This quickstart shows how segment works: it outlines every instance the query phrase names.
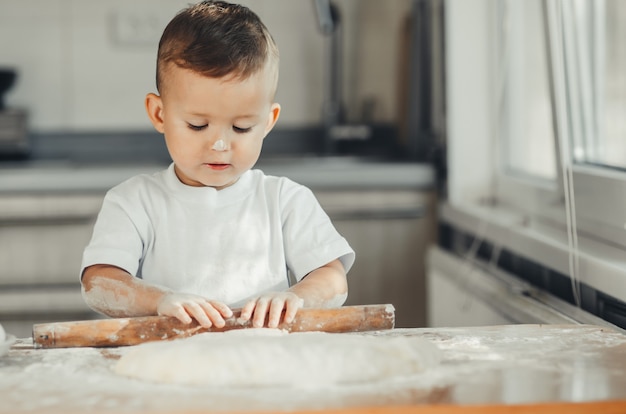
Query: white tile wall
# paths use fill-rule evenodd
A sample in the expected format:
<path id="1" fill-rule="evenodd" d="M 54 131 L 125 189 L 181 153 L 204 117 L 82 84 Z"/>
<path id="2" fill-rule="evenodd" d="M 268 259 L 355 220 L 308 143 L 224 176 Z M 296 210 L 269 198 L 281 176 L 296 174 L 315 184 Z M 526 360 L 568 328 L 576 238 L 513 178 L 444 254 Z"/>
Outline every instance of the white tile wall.
<path id="1" fill-rule="evenodd" d="M 161 30 L 173 15 L 188 4 L 190 0 L 0 0 L 0 66 L 16 67 L 20 73 L 18 82 L 7 96 L 7 105 L 26 108 L 30 113 L 29 124 L 31 129 L 38 132 L 59 131 L 111 131 L 146 130 L 151 128 L 144 112 L 143 101 L 146 93 L 154 90 L 154 74 L 156 49 Z M 364 99 L 376 99 L 376 121 L 391 122 L 397 118 L 397 78 L 401 23 L 411 4 L 411 0 L 336 0 L 344 15 L 345 50 L 344 69 L 344 100 L 352 117 L 358 116 Z M 259 14 L 275 37 L 281 51 L 281 76 L 277 100 L 284 106 L 279 123 L 283 126 L 313 125 L 319 123 L 323 96 L 325 57 L 324 40 L 317 30 L 317 23 L 312 0 L 249 0 L 243 2 Z M 131 42 L 119 42 L 118 35 L 125 32 L 117 26 L 123 19 L 141 19 Z"/>

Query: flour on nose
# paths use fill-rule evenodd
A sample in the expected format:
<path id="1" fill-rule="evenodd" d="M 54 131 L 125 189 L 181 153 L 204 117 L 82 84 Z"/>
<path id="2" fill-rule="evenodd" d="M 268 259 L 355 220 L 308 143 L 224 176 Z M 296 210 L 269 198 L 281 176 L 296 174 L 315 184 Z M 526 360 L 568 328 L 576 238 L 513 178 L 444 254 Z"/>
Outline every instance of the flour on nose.
<path id="1" fill-rule="evenodd" d="M 225 151 L 227 148 L 227 146 L 225 142 L 221 139 L 220 139 L 216 141 L 212 147 L 213 150 L 220 151 Z"/>

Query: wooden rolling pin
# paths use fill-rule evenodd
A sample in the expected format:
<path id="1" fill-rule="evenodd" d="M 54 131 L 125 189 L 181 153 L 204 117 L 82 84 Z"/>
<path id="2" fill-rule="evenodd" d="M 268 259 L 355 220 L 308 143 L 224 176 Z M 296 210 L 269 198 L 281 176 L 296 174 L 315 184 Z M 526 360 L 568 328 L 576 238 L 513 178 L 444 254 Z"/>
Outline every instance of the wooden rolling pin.
<path id="1" fill-rule="evenodd" d="M 33 339 L 35 348 L 102 347 L 112 347 L 134 345 L 149 341 L 168 340 L 188 337 L 198 333 L 211 332 L 218 332 L 252 327 L 251 321 L 241 324 L 237 320 L 241 311 L 235 309 L 233 317 L 227 319 L 224 328 L 203 328 L 195 320 L 187 325 L 172 317 L 156 316 L 93 320 L 37 324 L 33 325 Z M 317 331 L 335 333 L 393 329 L 395 322 L 395 310 L 392 304 L 380 305 L 348 306 L 330 309 L 300 309 L 294 321 L 289 324 L 281 323 L 277 328 L 292 332 Z"/>

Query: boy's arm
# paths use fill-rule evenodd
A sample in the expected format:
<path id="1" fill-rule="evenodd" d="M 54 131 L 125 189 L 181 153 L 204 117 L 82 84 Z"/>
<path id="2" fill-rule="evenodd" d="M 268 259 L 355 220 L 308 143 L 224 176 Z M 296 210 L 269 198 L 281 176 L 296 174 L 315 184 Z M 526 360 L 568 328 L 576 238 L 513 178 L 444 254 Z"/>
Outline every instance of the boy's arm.
<path id="1" fill-rule="evenodd" d="M 285 311 L 284 322 L 289 323 L 293 321 L 298 310 L 303 307 L 311 308 L 315 307 L 320 308 L 339 307 L 346 301 L 348 288 L 345 270 L 340 260 L 337 259 L 309 273 L 299 282 L 284 292 L 271 292 L 263 295 L 247 303 L 242 309 L 240 320 L 246 321 L 252 318 L 253 326 L 258 327 L 263 326 L 266 316 L 269 314 L 268 327 L 277 327 L 283 310 Z"/>
<path id="2" fill-rule="evenodd" d="M 329 308 L 342 306 L 346 299 L 348 288 L 346 274 L 343 266 L 340 260 L 336 259 L 326 265 L 312 271 L 299 282 L 291 287 L 288 291 L 292 292 L 304 300 L 303 307 L 312 308 Z"/>
<path id="3" fill-rule="evenodd" d="M 160 315 L 173 316 L 185 323 L 190 323 L 193 317 L 201 325 L 208 328 L 212 326 L 223 327 L 225 323 L 224 318 L 232 317 L 232 312 L 229 307 L 219 302 L 209 300 L 200 296 L 173 292 L 147 283 L 142 280 L 131 275 L 122 269 L 111 265 L 94 265 L 85 269 L 81 280 L 83 297 L 88 305 L 96 311 L 111 317 L 126 317 Z"/>

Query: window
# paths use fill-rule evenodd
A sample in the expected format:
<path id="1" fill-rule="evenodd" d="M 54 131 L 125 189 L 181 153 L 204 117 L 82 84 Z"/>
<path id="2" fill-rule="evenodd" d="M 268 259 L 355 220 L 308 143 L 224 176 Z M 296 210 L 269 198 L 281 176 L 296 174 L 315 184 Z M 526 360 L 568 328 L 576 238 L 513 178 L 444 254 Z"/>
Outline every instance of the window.
<path id="1" fill-rule="evenodd" d="M 542 14 L 543 13 L 542 0 L 529 0 L 513 2 L 498 2 L 498 44 L 496 51 L 497 71 L 503 76 L 502 95 L 497 98 L 503 103 L 495 109 L 500 112 L 501 125 L 499 130 L 504 141 L 503 150 L 504 167 L 509 173 L 523 177 L 534 177 L 540 179 L 553 181 L 557 179 L 557 167 L 555 155 L 555 141 L 549 79 L 548 50 Z"/>
<path id="2" fill-rule="evenodd" d="M 555 147 L 557 142 L 552 107 L 554 100 L 553 82 L 564 81 L 566 114 L 569 125 L 566 133 L 572 160 L 578 164 L 626 169 L 626 48 L 622 42 L 626 37 L 626 4 L 623 0 L 565 0 L 552 2 L 553 15 L 549 17 L 549 11 L 544 0 L 510 1 L 497 1 L 497 32 L 498 46 L 496 50 L 497 73 L 503 76 L 499 110 L 501 121 L 500 130 L 504 153 L 504 166 L 509 174 L 553 180 L 558 179 Z M 563 67 L 554 62 L 555 54 L 563 54 Z M 556 37 L 551 49 L 548 39 L 550 35 Z"/>
<path id="3" fill-rule="evenodd" d="M 571 278 L 574 292 L 576 281 L 626 303 L 626 46 L 626 0 L 451 0 L 446 3 L 447 95 L 449 194 L 440 216 L 443 221 L 549 269 Z"/>
<path id="4" fill-rule="evenodd" d="M 602 106 L 605 110 L 601 113 L 600 124 L 604 126 L 598 144 L 598 157 L 588 157 L 586 161 L 602 164 L 626 168 L 626 47 L 623 42 L 626 37 L 626 2 L 618 0 L 607 0 L 601 33 L 604 39 L 606 62 L 600 75 L 603 80 L 600 91 L 603 96 Z"/>
<path id="5" fill-rule="evenodd" d="M 572 20 L 570 40 L 574 46 L 572 50 L 571 64 L 576 64 L 576 57 L 580 69 L 578 79 L 568 80 L 573 86 L 581 90 L 580 103 L 582 114 L 581 119 L 584 132 L 576 143 L 573 156 L 576 162 L 584 164 L 592 164 L 626 169 L 626 48 L 623 43 L 626 36 L 626 2 L 618 0 L 602 0 L 590 2 L 570 1 L 565 4 L 564 11 L 571 15 Z"/>
<path id="6" fill-rule="evenodd" d="M 502 104 L 496 106 L 496 116 L 499 120 L 498 138 L 504 154 L 499 176 L 502 183 L 498 196 L 526 209 L 536 216 L 559 216 L 561 221 L 565 220 L 567 208 L 579 230 L 596 238 L 626 246 L 626 48 L 622 43 L 626 35 L 626 2 L 619 0 L 539 0 L 521 1 L 497 0 L 495 17 L 496 36 L 500 44 L 495 50 L 496 73 L 503 77 L 500 100 Z M 511 178 L 525 179 L 524 188 L 511 184 Z M 556 202 L 569 197 L 571 205 Z M 538 192 L 542 182 L 544 191 Z"/>

